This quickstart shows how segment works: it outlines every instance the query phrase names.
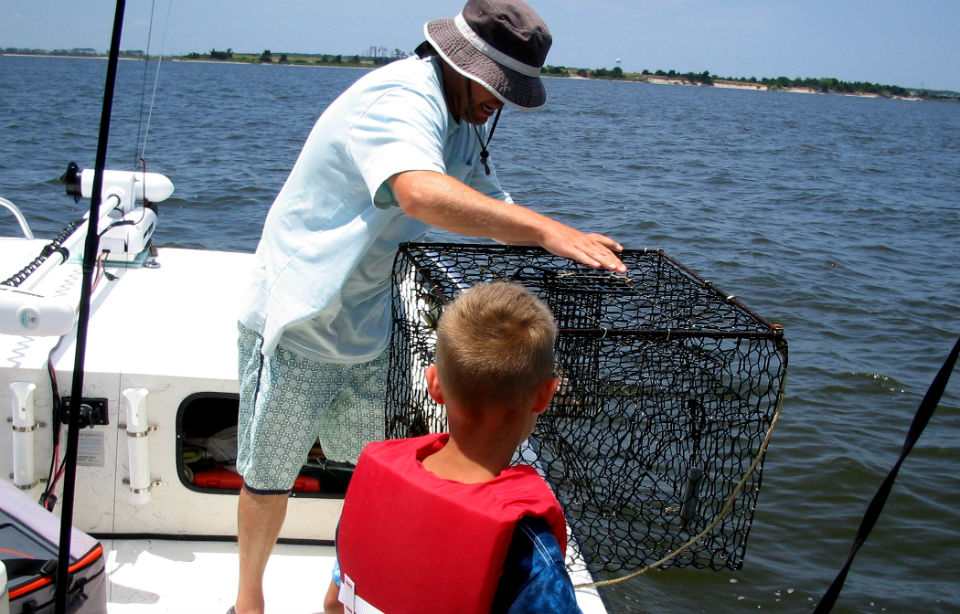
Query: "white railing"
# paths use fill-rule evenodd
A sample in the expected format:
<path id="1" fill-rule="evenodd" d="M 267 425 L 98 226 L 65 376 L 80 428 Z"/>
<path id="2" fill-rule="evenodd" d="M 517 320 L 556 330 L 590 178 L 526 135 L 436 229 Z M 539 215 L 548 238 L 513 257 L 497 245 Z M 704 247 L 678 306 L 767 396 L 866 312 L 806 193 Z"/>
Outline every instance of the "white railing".
<path id="1" fill-rule="evenodd" d="M 17 206 L 7 199 L 0 197 L 0 204 L 10 211 L 17 220 L 26 239 L 34 239 L 34 236 L 25 218 Z"/>

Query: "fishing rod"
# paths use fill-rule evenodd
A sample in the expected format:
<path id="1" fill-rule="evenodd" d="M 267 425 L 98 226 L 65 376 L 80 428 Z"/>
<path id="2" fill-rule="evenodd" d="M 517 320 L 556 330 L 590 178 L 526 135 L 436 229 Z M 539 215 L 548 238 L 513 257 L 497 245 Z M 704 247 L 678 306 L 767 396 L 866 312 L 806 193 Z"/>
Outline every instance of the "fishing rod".
<path id="1" fill-rule="evenodd" d="M 841 592 L 854 559 L 875 525 L 887 500 L 902 464 L 915 445 L 934 412 L 946 388 L 947 383 L 960 355 L 960 338 L 958 338 L 952 350 L 944 362 L 924 396 L 912 420 L 899 457 L 878 488 L 863 516 L 846 561 L 814 610 L 813 614 L 829 614 Z"/>
<path id="2" fill-rule="evenodd" d="M 99 242 L 98 229 L 99 212 L 115 83 L 118 64 L 125 0 L 117 0 L 116 5 L 102 107 L 87 232 L 82 263 L 82 274 L 71 397 L 71 410 L 69 414 L 62 502 L 55 598 L 55 613 L 65 614 L 69 585 L 69 563 L 76 476 L 80 410 L 82 398 L 86 341 L 89 319 L 92 284 Z"/>

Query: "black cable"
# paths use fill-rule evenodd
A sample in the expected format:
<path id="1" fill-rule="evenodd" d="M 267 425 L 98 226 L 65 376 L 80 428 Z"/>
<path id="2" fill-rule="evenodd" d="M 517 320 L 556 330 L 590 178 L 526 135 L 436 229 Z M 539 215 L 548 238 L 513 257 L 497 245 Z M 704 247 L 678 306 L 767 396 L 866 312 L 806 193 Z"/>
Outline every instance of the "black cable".
<path id="1" fill-rule="evenodd" d="M 492 138 L 501 114 L 502 109 L 498 109 L 491 128 L 488 134 L 488 137 L 485 143 L 480 136 L 479 129 L 475 124 L 474 129 L 481 146 L 481 161 L 484 167 L 486 175 L 490 175 L 491 171 L 487 161 L 489 157 L 489 153 L 487 149 Z"/>
<path id="2" fill-rule="evenodd" d="M 52 396 L 51 422 L 52 450 L 48 473 L 47 484 L 40 497 L 39 502 L 43 507 L 52 512 L 56 502 L 54 494 L 56 482 L 55 476 L 62 470 L 56 468 L 59 448 L 62 414 L 62 405 L 52 360 L 52 354 L 56 347 L 51 352 L 47 362 L 48 374 L 50 380 Z"/>
<path id="3" fill-rule="evenodd" d="M 17 287 L 21 284 L 33 273 L 39 268 L 42 263 L 54 253 L 60 253 L 64 263 L 69 257 L 69 251 L 62 247 L 63 242 L 72 234 L 79 225 L 85 220 L 81 217 L 70 223 L 62 229 L 55 239 L 45 246 L 37 257 L 18 272 L 6 280 L 0 283 L 0 285 L 12 287 Z"/>

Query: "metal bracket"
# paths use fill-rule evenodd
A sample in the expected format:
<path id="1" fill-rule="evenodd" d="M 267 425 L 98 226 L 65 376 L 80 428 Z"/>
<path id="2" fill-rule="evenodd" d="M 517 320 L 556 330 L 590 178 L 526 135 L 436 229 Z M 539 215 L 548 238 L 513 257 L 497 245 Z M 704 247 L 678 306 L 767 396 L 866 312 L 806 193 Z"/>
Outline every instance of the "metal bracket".
<path id="1" fill-rule="evenodd" d="M 147 427 L 147 431 L 141 432 L 135 432 L 127 431 L 127 435 L 131 437 L 145 437 L 150 433 L 158 430 L 158 425 L 150 425 Z M 118 430 L 126 430 L 127 426 L 125 423 L 117 423 Z"/>
<path id="2" fill-rule="evenodd" d="M 80 415 L 81 427 L 109 424 L 108 415 L 108 403 L 106 398 L 94 398 L 82 397 L 81 402 Z M 62 406 L 64 410 L 62 413 L 62 422 L 65 424 L 69 423 L 72 397 L 67 395 L 61 397 Z"/>
<path id="3" fill-rule="evenodd" d="M 162 484 L 162 480 L 158 479 L 154 479 L 148 487 L 144 488 L 130 488 L 130 491 L 136 494 L 140 494 L 150 492 L 154 488 L 159 486 Z M 129 487 L 130 482 L 129 478 L 123 478 L 122 482 Z"/>
<path id="4" fill-rule="evenodd" d="M 43 428 L 48 425 L 44 422 L 40 421 L 36 421 L 30 427 L 10 426 L 14 432 L 20 432 L 22 433 L 35 431 L 39 428 Z M 13 421 L 12 417 L 9 417 L 5 420 L 12 425 Z"/>

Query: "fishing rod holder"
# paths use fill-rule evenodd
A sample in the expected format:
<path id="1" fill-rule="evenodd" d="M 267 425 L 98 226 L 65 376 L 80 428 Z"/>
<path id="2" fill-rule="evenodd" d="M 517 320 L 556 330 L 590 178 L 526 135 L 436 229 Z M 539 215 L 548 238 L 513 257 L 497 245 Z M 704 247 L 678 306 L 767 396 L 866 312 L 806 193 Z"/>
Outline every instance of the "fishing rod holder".
<path id="1" fill-rule="evenodd" d="M 19 381 L 9 385 L 12 395 L 12 415 L 7 421 L 11 423 L 12 435 L 12 442 L 13 472 L 10 477 L 14 485 L 21 490 L 30 490 L 40 482 L 36 475 L 35 458 L 35 447 L 37 430 L 46 426 L 45 423 L 37 421 L 35 417 L 35 392 L 37 388 L 36 383 Z"/>
<path id="2" fill-rule="evenodd" d="M 158 428 L 154 425 L 149 424 L 148 417 L 147 398 L 150 392 L 146 387 L 125 388 L 122 393 L 127 408 L 126 423 L 122 425 L 127 435 L 126 439 L 128 459 L 129 478 L 124 479 L 131 492 L 131 499 L 134 504 L 142 505 L 150 502 L 152 489 L 161 483 L 151 477 L 149 435 Z"/>

